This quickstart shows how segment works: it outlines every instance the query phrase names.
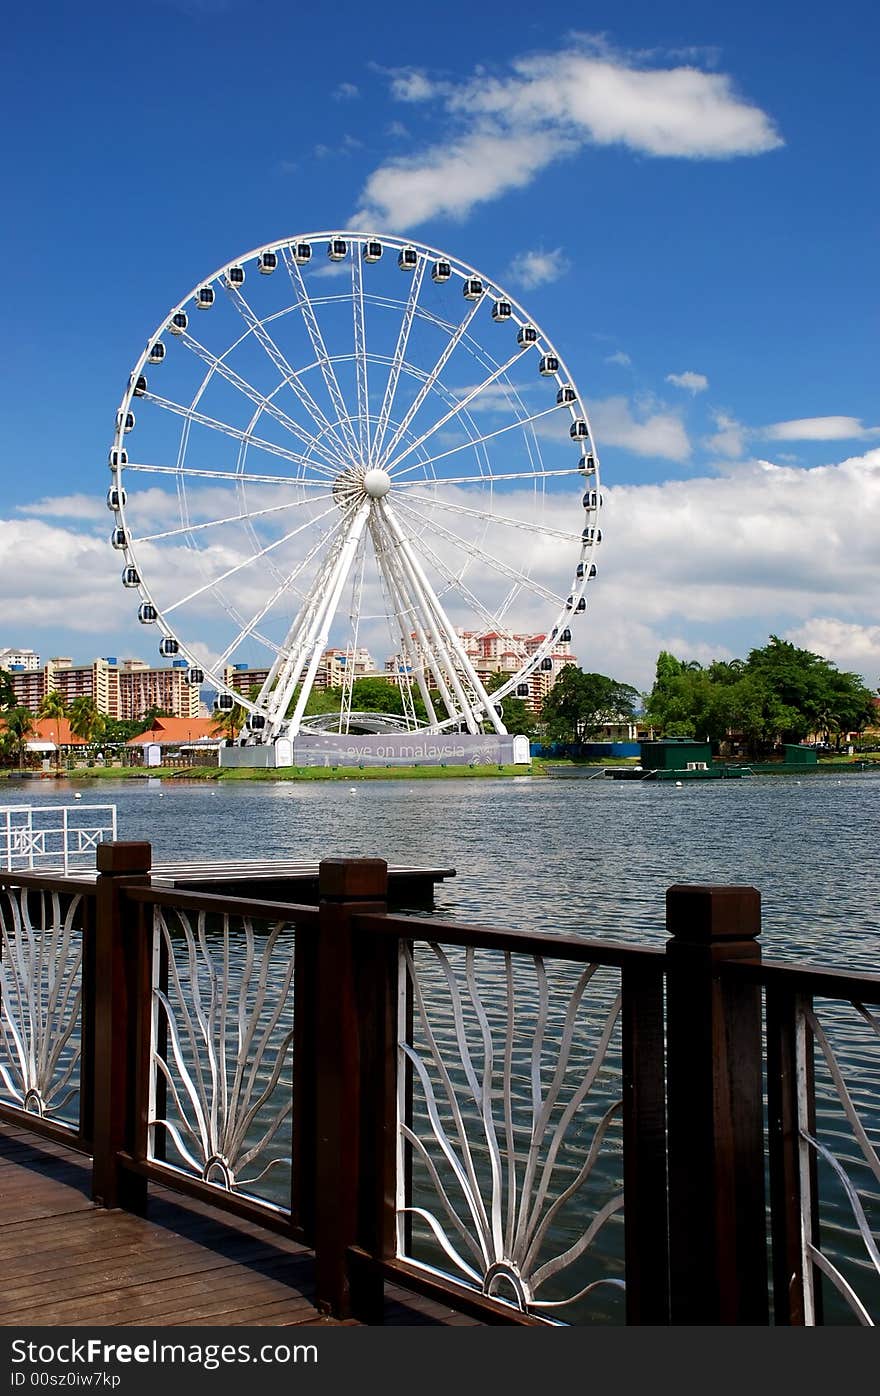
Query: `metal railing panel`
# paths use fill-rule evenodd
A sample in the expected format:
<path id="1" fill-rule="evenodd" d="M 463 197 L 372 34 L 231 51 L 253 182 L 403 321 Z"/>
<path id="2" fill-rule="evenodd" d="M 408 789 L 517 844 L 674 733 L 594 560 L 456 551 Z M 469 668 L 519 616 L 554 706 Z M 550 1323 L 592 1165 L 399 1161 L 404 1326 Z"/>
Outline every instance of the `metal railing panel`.
<path id="1" fill-rule="evenodd" d="M 10 1111 L 21 1111 L 32 1127 L 54 1133 L 59 1129 L 77 1136 L 88 1133 L 88 1089 L 83 1090 L 83 1064 L 88 1052 L 83 1033 L 87 925 L 93 897 L 64 884 L 47 885 L 45 879 L 24 877 L 17 881 L 5 881 L 0 890 L 0 1102 L 8 1119 Z"/>
<path id="2" fill-rule="evenodd" d="M 604 1317 L 622 1313 L 624 1281 L 623 1188 L 623 1123 L 620 974 L 614 969 L 541 956 L 422 941 L 401 943 L 399 968 L 398 1073 L 397 1260 L 549 1322 L 585 1322 L 598 1311 Z"/>
<path id="3" fill-rule="evenodd" d="M 290 1211 L 292 1154 L 295 925 L 285 916 L 270 920 L 239 913 L 177 906 L 165 898 L 151 910 L 152 979 L 147 1158 L 215 1188 L 217 1192 L 251 1199 L 274 1211 Z"/>

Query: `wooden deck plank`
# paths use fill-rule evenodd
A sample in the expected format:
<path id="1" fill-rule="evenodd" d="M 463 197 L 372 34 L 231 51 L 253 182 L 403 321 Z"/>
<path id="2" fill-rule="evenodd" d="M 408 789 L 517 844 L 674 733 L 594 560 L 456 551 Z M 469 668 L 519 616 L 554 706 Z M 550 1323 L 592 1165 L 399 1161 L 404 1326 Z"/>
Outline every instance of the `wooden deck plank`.
<path id="1" fill-rule="evenodd" d="M 37 1138 L 21 1126 L 0 1124 L 0 1326 L 128 1326 L 142 1324 L 172 1327 L 205 1325 L 285 1327 L 335 1324 L 314 1308 L 314 1258 L 296 1241 L 224 1213 L 208 1203 L 182 1198 L 164 1186 L 152 1188 L 147 1217 L 93 1207 L 89 1160 L 57 1143 Z M 392 1324 L 458 1324 L 460 1315 L 389 1285 L 385 1321 Z"/>

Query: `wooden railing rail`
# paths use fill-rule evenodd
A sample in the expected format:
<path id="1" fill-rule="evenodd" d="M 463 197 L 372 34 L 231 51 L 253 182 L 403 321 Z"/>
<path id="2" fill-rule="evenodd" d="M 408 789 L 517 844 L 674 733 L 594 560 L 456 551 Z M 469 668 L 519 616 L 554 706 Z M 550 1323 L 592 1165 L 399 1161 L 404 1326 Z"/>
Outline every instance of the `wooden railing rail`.
<path id="1" fill-rule="evenodd" d="M 493 1323 L 533 1324 L 557 1318 L 544 1278 L 578 1259 L 604 1224 L 623 1217 L 622 1249 L 610 1248 L 611 1270 L 591 1279 L 578 1300 L 624 1275 L 629 1324 L 768 1324 L 822 1322 L 822 1275 L 865 1322 L 871 1302 L 852 1293 L 821 1245 L 819 1183 L 837 1165 L 817 1132 L 817 1071 L 825 1072 L 820 1114 L 828 1108 L 829 1080 L 851 1125 L 866 1165 L 880 1178 L 880 1157 L 858 1118 L 823 1024 L 826 1000 L 853 1011 L 862 1030 L 880 1039 L 880 977 L 760 958 L 760 894 L 747 887 L 670 887 L 665 910 L 668 941 L 664 949 L 387 913 L 387 865 L 381 859 L 324 859 L 317 906 L 180 890 L 151 883 L 151 845 L 104 843 L 97 850 L 97 880 L 4 872 L 0 878 L 0 1115 L 93 1155 L 93 1194 L 99 1204 L 143 1211 L 150 1182 L 160 1182 L 312 1245 L 316 1256 L 316 1304 L 334 1316 L 381 1322 L 383 1283 L 390 1278 Z M 56 1084 L 17 1086 L 14 1058 L 22 976 L 70 955 L 68 979 L 44 978 L 31 1003 Z M 570 1254 L 546 1257 L 554 1209 L 584 1182 L 604 1148 L 604 1201 L 585 1203 L 586 1233 L 568 1244 Z M 62 1124 L 39 1092 L 57 1097 L 66 1071 L 79 1089 L 78 1119 Z M 429 1174 L 466 1202 L 437 1204 L 428 1221 L 420 1193 Z M 426 1225 L 442 1249 L 441 1260 L 424 1260 Z M 869 1252 L 875 1245 L 855 1202 L 856 1219 Z M 440 1001 L 445 1035 L 435 1036 L 432 1013 Z M 770 1229 L 763 1180 L 768 1160 Z"/>

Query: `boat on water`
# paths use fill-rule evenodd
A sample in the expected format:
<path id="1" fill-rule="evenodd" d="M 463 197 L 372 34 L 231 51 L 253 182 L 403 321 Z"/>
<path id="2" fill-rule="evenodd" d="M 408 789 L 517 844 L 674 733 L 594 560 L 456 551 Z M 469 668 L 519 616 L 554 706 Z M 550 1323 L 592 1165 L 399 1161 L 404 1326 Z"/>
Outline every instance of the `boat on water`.
<path id="1" fill-rule="evenodd" d="M 547 775 L 554 778 L 589 780 L 600 778 L 609 778 L 617 780 L 662 781 L 678 782 L 697 780 L 737 779 L 753 773 L 749 766 L 723 765 L 710 765 L 706 763 L 690 763 L 682 768 L 645 768 L 640 765 L 620 767 L 570 766 L 546 766 Z"/>

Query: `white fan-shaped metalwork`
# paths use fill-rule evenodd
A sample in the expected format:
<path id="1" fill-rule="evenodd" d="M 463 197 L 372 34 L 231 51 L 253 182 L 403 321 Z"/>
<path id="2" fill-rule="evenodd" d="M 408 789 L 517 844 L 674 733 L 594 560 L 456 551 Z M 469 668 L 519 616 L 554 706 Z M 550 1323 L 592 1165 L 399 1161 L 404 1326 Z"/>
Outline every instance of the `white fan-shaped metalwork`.
<path id="1" fill-rule="evenodd" d="M 124 584 L 140 595 L 139 619 L 159 632 L 159 653 L 185 666 L 192 683 L 209 683 L 246 709 L 250 741 L 297 735 L 324 650 L 332 643 L 348 656 L 339 728 L 350 722 L 355 653 L 367 644 L 398 679 L 407 725 L 480 732 L 486 722 L 504 733 L 500 702 L 551 661 L 585 606 L 601 536 L 598 462 L 585 406 L 556 348 L 518 302 L 480 272 L 436 249 L 389 236 L 324 231 L 271 243 L 212 273 L 163 318 L 134 367 L 117 413 L 107 498 Z M 490 698 L 461 632 L 494 633 L 504 680 Z M 234 667 L 263 671 L 257 696 L 240 694 Z"/>

